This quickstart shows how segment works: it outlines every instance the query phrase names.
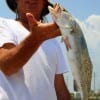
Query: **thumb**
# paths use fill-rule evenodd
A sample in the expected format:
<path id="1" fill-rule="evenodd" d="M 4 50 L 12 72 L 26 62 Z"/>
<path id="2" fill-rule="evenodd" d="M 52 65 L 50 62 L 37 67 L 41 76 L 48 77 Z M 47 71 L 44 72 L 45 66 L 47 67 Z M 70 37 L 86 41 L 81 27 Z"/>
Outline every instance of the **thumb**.
<path id="1" fill-rule="evenodd" d="M 26 13 L 26 17 L 27 17 L 30 28 L 34 28 L 32 27 L 37 25 L 37 21 L 34 16 L 34 15 L 30 13 Z"/>

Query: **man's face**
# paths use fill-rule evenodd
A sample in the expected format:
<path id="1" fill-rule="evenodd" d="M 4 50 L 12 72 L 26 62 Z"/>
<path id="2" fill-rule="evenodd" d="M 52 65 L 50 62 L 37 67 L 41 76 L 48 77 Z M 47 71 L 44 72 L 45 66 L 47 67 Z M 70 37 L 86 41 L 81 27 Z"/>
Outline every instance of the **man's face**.
<path id="1" fill-rule="evenodd" d="M 41 12 L 43 9 L 45 5 L 46 1 L 47 0 L 17 0 L 18 9 L 21 14 L 26 14 L 28 12 L 29 14 L 29 12 L 33 14 L 36 18 L 39 16 L 40 16 Z"/>

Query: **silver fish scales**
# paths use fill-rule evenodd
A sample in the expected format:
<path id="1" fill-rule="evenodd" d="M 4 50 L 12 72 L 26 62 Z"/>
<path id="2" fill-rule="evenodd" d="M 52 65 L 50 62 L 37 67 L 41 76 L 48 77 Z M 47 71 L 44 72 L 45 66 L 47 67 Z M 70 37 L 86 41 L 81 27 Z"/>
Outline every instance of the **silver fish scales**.
<path id="1" fill-rule="evenodd" d="M 76 82 L 81 95 L 81 100 L 88 100 L 89 96 L 89 93 L 91 89 L 92 70 L 93 68 L 92 64 L 88 51 L 86 43 L 83 32 L 79 25 L 69 12 L 62 9 L 59 5 L 60 4 L 57 4 L 53 7 L 55 8 L 49 7 L 51 6 L 48 7 L 51 14 L 53 18 L 53 19 L 59 27 L 61 31 L 62 37 L 66 46 L 68 53 L 67 58 L 68 56 L 69 65 L 70 65 L 73 76 Z M 69 40 L 70 45 L 69 47 L 68 42 Z"/>

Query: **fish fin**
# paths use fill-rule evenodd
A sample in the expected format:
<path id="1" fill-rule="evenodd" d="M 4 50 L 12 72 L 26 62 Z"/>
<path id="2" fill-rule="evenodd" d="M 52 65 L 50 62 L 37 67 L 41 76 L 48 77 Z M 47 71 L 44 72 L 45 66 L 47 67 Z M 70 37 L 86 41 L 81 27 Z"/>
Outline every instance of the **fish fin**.
<path id="1" fill-rule="evenodd" d="M 62 36 L 61 38 L 61 42 L 64 42 L 64 38 Z M 65 44 L 67 51 L 69 51 L 69 49 L 67 45 Z"/>
<path id="2" fill-rule="evenodd" d="M 66 46 L 68 52 L 70 48 L 71 49 L 72 49 L 69 38 L 68 36 L 67 36 L 63 38 L 63 40 Z"/>

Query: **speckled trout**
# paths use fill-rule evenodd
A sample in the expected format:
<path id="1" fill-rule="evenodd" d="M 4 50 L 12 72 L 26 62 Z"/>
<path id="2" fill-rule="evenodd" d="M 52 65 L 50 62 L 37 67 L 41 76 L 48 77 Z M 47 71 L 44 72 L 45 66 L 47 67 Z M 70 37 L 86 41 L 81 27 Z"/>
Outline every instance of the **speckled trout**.
<path id="1" fill-rule="evenodd" d="M 68 55 L 67 55 L 70 67 L 71 67 L 72 74 L 77 84 L 79 91 L 81 95 L 81 100 L 88 100 L 89 94 L 89 92 L 91 88 L 92 69 L 93 69 L 91 60 L 88 52 L 87 45 L 85 40 L 84 35 L 81 28 L 77 22 L 76 21 L 74 17 L 67 11 L 64 10 L 66 9 L 62 9 L 59 5 L 60 4 L 57 4 L 53 7 L 50 6 L 48 7 L 51 14 L 53 18 L 53 19 L 59 27 L 60 28 L 63 40 L 67 48 Z"/>

